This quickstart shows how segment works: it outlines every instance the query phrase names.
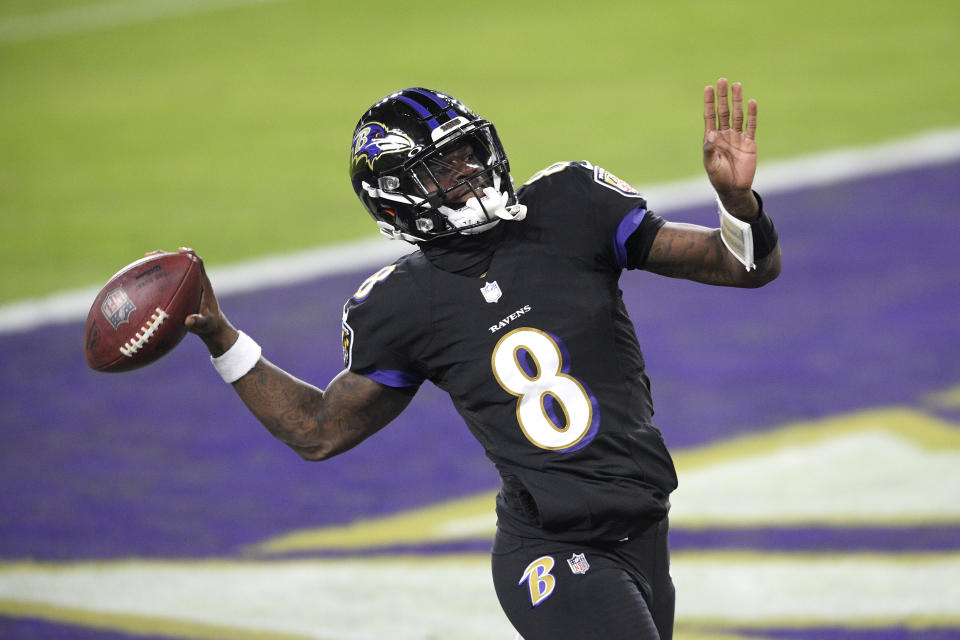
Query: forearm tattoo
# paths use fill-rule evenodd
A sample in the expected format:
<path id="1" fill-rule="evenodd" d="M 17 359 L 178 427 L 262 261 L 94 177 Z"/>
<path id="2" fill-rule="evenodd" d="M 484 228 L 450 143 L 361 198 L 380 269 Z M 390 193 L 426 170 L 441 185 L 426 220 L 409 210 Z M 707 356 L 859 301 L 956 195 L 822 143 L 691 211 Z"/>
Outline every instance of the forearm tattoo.
<path id="1" fill-rule="evenodd" d="M 249 409 L 273 435 L 305 457 L 326 457 L 349 449 L 393 419 L 405 405 L 371 393 L 379 389 L 374 383 L 357 376 L 345 376 L 335 379 L 325 392 L 293 377 L 262 359 L 249 373 L 235 383 L 235 389 Z"/>
<path id="2" fill-rule="evenodd" d="M 779 248 L 757 263 L 755 270 L 747 272 L 722 243 L 719 229 L 708 230 L 702 227 L 676 225 L 669 229 L 662 230 L 652 248 L 647 261 L 648 269 L 653 272 L 671 277 L 687 279 L 708 284 L 726 286 L 759 286 L 776 277 L 779 267 Z"/>
<path id="3" fill-rule="evenodd" d="M 235 383 L 234 387 L 249 409 L 275 437 L 292 446 L 307 447 L 329 445 L 329 437 L 320 430 L 319 420 L 323 393 L 319 390 L 303 385 L 261 359 L 249 373 Z"/>
<path id="4" fill-rule="evenodd" d="M 719 231 L 707 237 L 702 230 L 677 228 L 661 234 L 663 241 L 655 243 L 651 250 L 648 263 L 656 266 L 651 269 L 658 273 L 672 277 L 689 279 L 712 284 L 725 284 L 730 285 L 734 283 L 733 275 L 729 271 L 724 254 L 726 250 L 719 237 Z"/>

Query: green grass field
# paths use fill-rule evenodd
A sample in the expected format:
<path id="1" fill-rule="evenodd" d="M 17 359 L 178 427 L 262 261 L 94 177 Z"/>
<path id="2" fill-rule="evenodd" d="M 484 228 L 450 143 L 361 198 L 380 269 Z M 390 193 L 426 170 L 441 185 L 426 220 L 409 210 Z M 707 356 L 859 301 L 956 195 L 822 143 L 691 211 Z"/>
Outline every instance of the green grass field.
<path id="1" fill-rule="evenodd" d="M 701 91 L 721 74 L 743 82 L 748 96 L 760 100 L 760 160 L 888 139 L 923 130 L 960 125 L 960 90 L 954 79 L 960 54 L 960 4 L 953 2 L 727 2 L 621 3 L 491 1 L 458 5 L 440 3 L 264 1 L 124 2 L 0 0 L 0 270 L 0 303 L 100 282 L 148 249 L 191 245 L 215 265 L 372 235 L 376 230 L 354 196 L 347 180 L 347 157 L 353 125 L 366 106 L 393 89 L 419 84 L 452 92 L 498 125 L 518 181 L 555 160 L 589 158 L 637 185 L 696 175 L 700 171 Z"/>

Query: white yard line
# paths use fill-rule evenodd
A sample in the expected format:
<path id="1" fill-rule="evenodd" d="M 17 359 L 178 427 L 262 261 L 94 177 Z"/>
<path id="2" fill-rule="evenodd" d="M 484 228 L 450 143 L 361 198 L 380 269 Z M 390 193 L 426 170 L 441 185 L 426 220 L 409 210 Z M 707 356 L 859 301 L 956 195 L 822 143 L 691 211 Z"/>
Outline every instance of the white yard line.
<path id="1" fill-rule="evenodd" d="M 755 182 L 757 190 L 764 194 L 823 186 L 861 178 L 947 163 L 960 159 L 960 128 L 927 131 L 907 137 L 861 147 L 839 149 L 782 160 L 760 163 Z M 673 209 L 714 202 L 714 194 L 706 178 L 698 177 L 645 187 L 641 185 L 637 187 L 655 210 L 661 213 Z"/>
<path id="2" fill-rule="evenodd" d="M 218 296 L 261 289 L 273 286 L 289 285 L 323 276 L 355 271 L 367 266 L 373 269 L 388 264 L 411 249 L 410 245 L 376 236 L 367 240 L 318 249 L 259 258 L 224 267 L 207 269 Z M 34 329 L 46 325 L 76 321 L 84 318 L 102 284 L 63 292 L 40 298 L 24 300 L 0 306 L 0 335 Z"/>
<path id="3" fill-rule="evenodd" d="M 762 164 L 757 174 L 756 187 L 765 194 L 819 186 L 875 175 L 940 164 L 960 159 L 960 128 L 931 131 L 905 138 L 864 147 L 843 149 Z M 410 245 L 397 241 L 389 241 L 371 233 L 371 239 L 336 246 L 260 258 L 228 266 L 210 269 L 210 276 L 219 294 L 225 295 L 306 281 L 323 276 L 375 268 L 389 262 L 410 250 Z M 99 289 L 99 285 L 60 293 L 41 298 L 24 300 L 0 306 L 0 334 L 29 330 L 45 325 L 82 320 Z M 639 187 L 655 210 L 669 217 L 670 210 L 713 203 L 714 195 L 704 176 L 655 185 Z M 234 0 L 232 4 L 241 4 L 244 0 Z M 217 2 L 203 2 L 211 6 Z"/>
<path id="4" fill-rule="evenodd" d="M 73 34 L 90 32 L 186 15 L 204 13 L 241 6 L 272 3 L 279 0 L 116 0 L 40 13 L 13 17 L 0 21 L 0 45 L 10 43 L 25 42 Z"/>
<path id="5" fill-rule="evenodd" d="M 186 623 L 261 635 L 308 638 L 421 640 L 454 636 L 464 640 L 514 637 L 495 600 L 487 556 L 464 556 L 282 561 L 278 562 L 211 560 L 189 562 L 141 560 L 0 565 L 0 610 L 10 615 L 69 620 L 69 612 L 86 612 L 86 623 L 116 629 L 132 619 L 144 621 L 140 630 L 164 634 Z M 677 626 L 785 626 L 797 628 L 923 626 L 957 627 L 960 556 L 950 553 L 926 555 L 701 553 L 674 553 L 671 571 L 679 592 Z"/>

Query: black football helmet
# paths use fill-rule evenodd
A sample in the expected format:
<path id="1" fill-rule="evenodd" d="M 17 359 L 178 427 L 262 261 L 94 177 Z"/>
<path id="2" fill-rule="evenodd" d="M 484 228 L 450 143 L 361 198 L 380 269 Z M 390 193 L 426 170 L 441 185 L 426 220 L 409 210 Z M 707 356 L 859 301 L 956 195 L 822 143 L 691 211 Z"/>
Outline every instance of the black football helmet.
<path id="1" fill-rule="evenodd" d="M 523 220 L 527 208 L 517 203 L 509 171 L 509 163 L 493 124 L 481 118 L 468 107 L 449 95 L 422 88 L 409 88 L 394 93 L 378 101 L 362 116 L 355 129 L 351 153 L 351 178 L 354 190 L 385 236 L 417 243 L 457 233 L 470 234 L 486 231 L 501 220 Z"/>

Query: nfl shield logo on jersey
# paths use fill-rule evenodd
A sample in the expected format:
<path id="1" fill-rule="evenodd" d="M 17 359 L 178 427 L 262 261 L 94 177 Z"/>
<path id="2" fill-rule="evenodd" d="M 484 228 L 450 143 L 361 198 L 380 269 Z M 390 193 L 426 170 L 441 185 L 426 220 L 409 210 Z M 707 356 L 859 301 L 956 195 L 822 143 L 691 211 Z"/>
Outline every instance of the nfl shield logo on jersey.
<path id="1" fill-rule="evenodd" d="M 573 574 L 584 574 L 589 570 L 590 566 L 583 553 L 579 554 L 573 554 L 571 558 L 567 560 L 569 566 Z"/>
<path id="2" fill-rule="evenodd" d="M 502 293 L 496 281 L 491 283 L 487 283 L 481 288 L 481 292 L 488 303 L 494 303 L 498 301 L 502 295 Z"/>

